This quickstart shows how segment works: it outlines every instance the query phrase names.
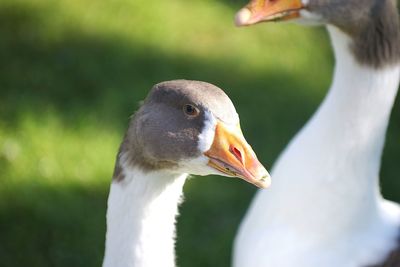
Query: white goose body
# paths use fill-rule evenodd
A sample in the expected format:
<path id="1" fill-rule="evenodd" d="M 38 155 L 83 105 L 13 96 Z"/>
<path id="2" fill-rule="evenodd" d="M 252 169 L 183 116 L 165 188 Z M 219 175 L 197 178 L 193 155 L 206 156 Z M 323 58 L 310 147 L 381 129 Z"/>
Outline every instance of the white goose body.
<path id="1" fill-rule="evenodd" d="M 254 0 L 237 14 L 238 25 L 247 25 L 279 18 L 288 19 L 298 17 L 307 22 L 327 24 L 336 60 L 332 85 L 325 99 L 311 119 L 289 144 L 276 163 L 273 170 L 274 183 L 270 190 L 257 193 L 242 223 L 235 241 L 233 267 L 358 267 L 375 266 L 400 267 L 400 208 L 398 204 L 382 199 L 379 186 L 380 163 L 390 114 L 398 90 L 400 75 L 400 55 L 399 26 L 394 0 L 280 0 L 272 1 Z"/>
<path id="2" fill-rule="evenodd" d="M 204 82 L 179 80 L 160 83 L 155 85 L 140 108 L 132 118 L 118 154 L 108 200 L 106 241 L 103 267 L 175 267 L 174 247 L 175 243 L 175 223 L 178 212 L 178 207 L 182 200 L 182 192 L 184 183 L 188 174 L 206 175 L 214 174 L 241 178 L 260 187 L 268 187 L 270 180 L 269 174 L 257 159 L 254 152 L 245 140 L 240 129 L 239 118 L 232 103 L 226 94 L 216 86 Z"/>
<path id="3" fill-rule="evenodd" d="M 329 30 L 336 56 L 336 66 L 332 86 L 326 98 L 314 116 L 290 143 L 277 162 L 272 173 L 274 180 L 273 186 L 270 190 L 258 193 L 243 222 L 235 243 L 234 267 L 283 267 L 287 266 L 328 267 L 358 267 L 381 262 L 395 248 L 400 230 L 400 209 L 398 205 L 383 199 L 379 191 L 379 177 L 380 161 L 389 118 L 398 87 L 400 72 L 400 66 L 398 65 L 379 70 L 362 66 L 355 61 L 349 50 L 349 40 L 347 36 L 332 26 Z"/>

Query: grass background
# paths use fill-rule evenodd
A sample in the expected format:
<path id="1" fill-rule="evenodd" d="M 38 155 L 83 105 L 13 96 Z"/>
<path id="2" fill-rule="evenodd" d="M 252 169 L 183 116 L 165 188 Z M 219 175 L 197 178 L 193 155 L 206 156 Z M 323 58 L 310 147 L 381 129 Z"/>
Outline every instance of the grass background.
<path id="1" fill-rule="evenodd" d="M 333 59 L 326 32 L 320 28 L 305 28 L 292 25 L 271 24 L 242 29 L 233 27 L 233 13 L 247 1 L 231 0 L 173 0 L 153 2 L 142 0 L 1 0 L 0 8 L 0 266 L 100 266 L 104 248 L 106 200 L 116 153 L 130 115 L 137 107 L 153 84 L 163 80 L 182 78 L 208 81 L 222 87 L 236 104 L 247 140 L 252 144 L 263 163 L 270 167 L 288 141 L 305 122 L 320 103 L 330 83 Z M 179 267 L 230 266 L 231 247 L 236 229 L 256 189 L 242 181 L 209 176 L 192 179 L 185 186 L 186 202 L 182 205 L 178 226 L 177 254 Z M 400 201 L 399 159 L 400 153 L 400 106 L 397 100 L 390 124 L 381 172 L 383 193 L 387 198 Z"/>

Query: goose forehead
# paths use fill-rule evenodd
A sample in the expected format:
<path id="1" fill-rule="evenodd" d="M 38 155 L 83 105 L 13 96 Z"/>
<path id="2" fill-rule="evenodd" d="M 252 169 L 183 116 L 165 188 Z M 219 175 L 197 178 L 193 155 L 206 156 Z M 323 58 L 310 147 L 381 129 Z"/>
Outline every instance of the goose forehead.
<path id="1" fill-rule="evenodd" d="M 154 86 L 146 102 L 161 103 L 167 104 L 179 108 L 186 104 L 193 104 L 213 114 L 218 119 L 230 124 L 237 124 L 239 121 L 238 115 L 232 102 L 223 90 L 211 84 L 205 82 L 184 80 L 175 80 L 173 81 L 163 82 Z"/>

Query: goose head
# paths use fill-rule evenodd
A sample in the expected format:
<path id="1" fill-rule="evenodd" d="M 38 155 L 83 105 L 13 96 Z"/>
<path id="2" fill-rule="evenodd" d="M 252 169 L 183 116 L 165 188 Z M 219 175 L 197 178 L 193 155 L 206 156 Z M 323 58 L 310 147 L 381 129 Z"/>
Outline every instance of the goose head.
<path id="1" fill-rule="evenodd" d="M 329 24 L 334 25 L 346 32 L 351 33 L 357 31 L 370 20 L 375 16 L 382 13 L 387 9 L 395 10 L 396 3 L 392 0 L 251 0 L 248 4 L 237 13 L 235 20 L 236 25 L 241 26 L 246 26 L 262 22 L 275 21 L 285 21 L 292 20 L 301 24 Z"/>
<path id="2" fill-rule="evenodd" d="M 231 100 L 221 89 L 211 84 L 199 81 L 175 80 L 159 83 L 153 87 L 139 109 L 132 118 L 118 157 L 120 161 L 136 166 L 145 171 L 159 170 L 171 172 L 204 175 L 214 174 L 232 177 L 239 177 L 259 187 L 264 188 L 270 184 L 270 175 L 258 160 L 255 153 L 245 139 L 240 128 L 239 117 Z M 118 173 L 117 166 L 115 175 L 119 180 Z M 125 164 L 119 164 L 120 168 Z"/>
<path id="3" fill-rule="evenodd" d="M 241 26 L 247 26 L 263 22 L 276 21 L 293 21 L 302 24 L 309 24 L 316 25 L 321 24 L 333 26 L 350 39 L 349 51 L 359 64 L 377 69 L 385 67 L 399 64 L 400 60 L 400 29 L 398 12 L 396 6 L 396 0 L 251 0 L 248 4 L 237 13 L 235 20 L 236 25 Z"/>

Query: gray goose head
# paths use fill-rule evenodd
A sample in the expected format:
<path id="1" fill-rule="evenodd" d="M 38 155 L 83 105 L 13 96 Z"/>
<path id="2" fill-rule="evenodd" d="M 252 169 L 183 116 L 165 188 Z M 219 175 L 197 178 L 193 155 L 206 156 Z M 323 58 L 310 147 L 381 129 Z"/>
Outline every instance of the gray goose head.
<path id="1" fill-rule="evenodd" d="M 202 175 L 215 174 L 241 178 L 259 187 L 266 188 L 270 182 L 269 174 L 259 161 L 252 149 L 247 143 L 240 129 L 239 118 L 234 106 L 230 99 L 220 88 L 205 82 L 182 80 L 174 80 L 160 83 L 154 86 L 137 112 L 133 116 L 118 155 L 114 176 L 117 181 L 124 179 L 122 168 L 127 167 L 136 167 L 144 171 L 162 171 Z"/>
<path id="2" fill-rule="evenodd" d="M 388 65 L 398 64 L 400 61 L 400 33 L 399 18 L 396 6 L 396 0 L 251 0 L 249 4 L 237 13 L 235 21 L 238 26 L 247 26 L 262 22 L 275 21 L 283 21 L 292 20 L 302 24 L 327 24 L 335 26 L 347 34 L 353 41 L 351 47 L 354 56 L 360 64 L 379 68 Z"/>

